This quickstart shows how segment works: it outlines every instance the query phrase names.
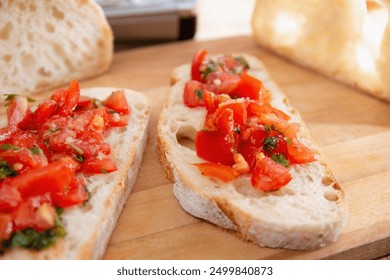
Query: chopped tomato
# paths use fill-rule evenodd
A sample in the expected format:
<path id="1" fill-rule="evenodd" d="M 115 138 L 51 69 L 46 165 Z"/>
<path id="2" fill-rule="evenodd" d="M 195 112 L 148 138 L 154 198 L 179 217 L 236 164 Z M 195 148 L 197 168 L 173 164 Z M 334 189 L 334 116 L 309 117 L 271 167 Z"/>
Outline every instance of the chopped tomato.
<path id="1" fill-rule="evenodd" d="M 243 155 L 244 158 L 247 162 L 250 168 L 250 169 L 252 173 L 256 165 L 256 154 L 261 151 L 263 150 L 263 146 L 264 140 L 268 137 L 268 133 L 259 127 L 258 127 L 254 129 L 250 129 L 250 133 L 251 133 L 246 141 L 242 141 L 241 145 L 238 148 L 238 152 Z"/>
<path id="2" fill-rule="evenodd" d="M 247 105 L 243 102 L 226 102 L 228 103 L 224 103 L 219 106 L 215 113 L 217 116 L 223 111 L 228 108 L 232 110 L 234 113 L 234 121 L 240 125 L 243 126 L 246 124 L 247 120 L 247 111 L 246 109 Z"/>
<path id="3" fill-rule="evenodd" d="M 8 125 L 11 127 L 17 127 L 21 129 L 27 129 L 29 126 L 31 122 L 31 111 L 29 106 L 27 97 L 23 96 L 22 96 L 17 95 L 13 96 L 9 103 L 7 112 L 8 120 Z"/>
<path id="4" fill-rule="evenodd" d="M 50 195 L 45 194 L 39 196 L 29 197 L 18 206 L 12 214 L 15 228 L 15 230 L 21 230 L 26 229 L 31 227 L 38 231 L 43 231 L 48 229 L 54 227 L 55 223 L 55 210 L 51 203 Z"/>
<path id="5" fill-rule="evenodd" d="M 0 213 L 0 241 L 9 239 L 11 236 L 13 229 L 13 225 L 12 218 L 11 214 L 5 213 Z M 1 248 L 1 241 L 0 243 L 0 250 Z"/>
<path id="6" fill-rule="evenodd" d="M 228 72 L 215 72 L 211 73 L 207 76 L 206 81 L 205 87 L 206 89 L 215 93 L 218 94 L 224 93 L 230 95 L 234 92 L 238 85 L 240 81 L 240 77 L 232 73 Z"/>
<path id="7" fill-rule="evenodd" d="M 228 108 L 226 108 L 220 113 L 216 119 L 216 126 L 218 130 L 227 134 L 234 131 L 234 112 L 232 109 Z"/>
<path id="8" fill-rule="evenodd" d="M 57 108 L 57 103 L 53 100 L 46 100 L 41 103 L 33 114 L 32 119 L 32 121 L 30 129 L 35 130 L 39 128 L 42 124 L 54 114 Z"/>
<path id="9" fill-rule="evenodd" d="M 117 167 L 110 157 L 105 157 L 100 159 L 97 157 L 93 157 L 86 159 L 80 166 L 79 172 L 80 171 L 89 174 L 94 174 L 109 173 L 117 170 L 118 168 Z"/>
<path id="10" fill-rule="evenodd" d="M 208 176 L 219 179 L 225 182 L 227 182 L 231 181 L 240 175 L 240 173 L 236 170 L 229 166 L 224 165 L 217 163 L 198 163 L 200 164 L 195 164 L 193 165 L 197 166 L 203 175 Z"/>
<path id="11" fill-rule="evenodd" d="M 8 164 L 12 166 L 19 174 L 21 174 L 33 168 L 42 167 L 48 164 L 47 158 L 39 148 L 33 148 L 33 152 L 29 149 L 25 148 L 21 148 L 16 150 L 12 150 L 0 151 L 0 158 L 8 162 Z"/>
<path id="12" fill-rule="evenodd" d="M 261 81 L 251 76 L 245 72 L 243 72 L 237 86 L 232 94 L 238 97 L 247 97 L 252 100 L 257 100 L 259 99 L 261 90 L 263 86 Z"/>
<path id="13" fill-rule="evenodd" d="M 57 97 L 56 94 L 52 97 L 54 101 L 60 102 L 62 103 L 58 109 L 57 108 L 56 114 L 60 115 L 61 116 L 68 116 L 72 114 L 74 110 L 78 103 L 80 96 L 80 89 L 79 85 L 77 81 L 72 81 L 69 86 L 65 91 L 58 91 L 59 93 Z"/>
<path id="14" fill-rule="evenodd" d="M 79 176 L 75 176 L 72 180 L 68 188 L 64 191 L 59 193 L 56 193 L 52 194 L 53 201 L 56 206 L 63 208 L 68 207 L 82 203 L 88 200 L 88 192 L 86 188 L 86 183 L 83 177 Z"/>
<path id="15" fill-rule="evenodd" d="M 224 133 L 217 131 L 198 131 L 196 135 L 195 142 L 195 146 L 197 154 L 201 158 L 216 163 L 220 163 L 226 165 L 230 165 L 234 164 L 233 149 L 233 144 L 226 133 Z"/>
<path id="16" fill-rule="evenodd" d="M 284 134 L 287 138 L 292 139 L 294 139 L 300 127 L 299 124 L 295 123 L 289 123 L 273 114 L 262 114 L 259 118 L 260 123 L 261 123 L 271 128 L 273 127 L 276 130 Z"/>
<path id="17" fill-rule="evenodd" d="M 265 191 L 274 191 L 279 189 L 287 184 L 291 181 L 292 177 L 287 168 L 275 162 L 271 158 L 265 157 L 260 160 L 258 160 L 252 176 L 251 181 L 252 185 L 257 189 Z"/>
<path id="18" fill-rule="evenodd" d="M 184 94 L 184 103 L 190 108 L 204 105 L 203 92 L 203 86 L 200 82 L 194 81 L 190 81 L 185 85 Z"/>
<path id="19" fill-rule="evenodd" d="M 111 127 L 120 127 L 127 126 L 130 118 L 131 117 L 127 114 L 121 114 L 114 112 L 109 112 L 107 121 L 107 125 Z"/>
<path id="20" fill-rule="evenodd" d="M 195 55 L 192 62 L 191 71 L 191 76 L 192 80 L 201 81 L 203 81 L 203 78 L 200 71 L 200 68 L 203 62 L 207 57 L 208 53 L 206 50 L 202 49 L 195 54 Z"/>
<path id="21" fill-rule="evenodd" d="M 291 144 L 287 146 L 288 152 L 288 157 L 291 163 L 301 164 L 315 161 L 315 152 L 312 150 L 308 148 L 299 141 L 297 139 L 293 139 L 292 143 Z"/>
<path id="22" fill-rule="evenodd" d="M 19 131 L 21 130 L 16 127 L 12 127 L 8 126 L 7 127 L 1 128 L 0 131 L 0 144 L 2 144 L 10 141 L 10 139 Z"/>
<path id="23" fill-rule="evenodd" d="M 251 116 L 255 116 L 260 117 L 264 114 L 274 114 L 279 118 L 288 121 L 290 118 L 286 113 L 273 107 L 269 104 L 267 103 L 261 104 L 254 102 L 249 102 L 247 109 L 248 111 L 248 115 Z"/>
<path id="24" fill-rule="evenodd" d="M 103 105 L 113 110 L 118 113 L 129 114 L 130 110 L 125 94 L 123 90 L 117 90 L 112 93 L 108 98 L 103 101 Z"/>
<path id="25" fill-rule="evenodd" d="M 208 112 L 214 112 L 218 107 L 219 102 L 218 99 L 215 94 L 207 90 L 204 90 L 203 93 L 204 104 Z"/>
<path id="26" fill-rule="evenodd" d="M 2 184 L 6 184 L 6 183 L 20 191 L 22 197 L 26 197 L 43 194 L 47 192 L 52 193 L 62 192 L 68 187 L 77 169 L 77 165 L 70 157 L 64 157 L 57 161 L 53 162 L 46 166 L 34 168 L 25 173 L 19 175 L 10 179 Z"/>
<path id="27" fill-rule="evenodd" d="M 77 104 L 76 108 L 79 109 L 83 108 L 87 106 L 91 103 L 92 99 L 92 98 L 84 96 L 80 96 L 79 100 Z"/>
<path id="28" fill-rule="evenodd" d="M 6 183 L 2 184 L 0 184 L 0 211 L 4 211 L 8 212 L 18 206 L 18 205 L 22 200 L 22 198 L 18 190 L 15 188 Z M 5 179 L 5 183 L 8 180 L 10 179 Z"/>

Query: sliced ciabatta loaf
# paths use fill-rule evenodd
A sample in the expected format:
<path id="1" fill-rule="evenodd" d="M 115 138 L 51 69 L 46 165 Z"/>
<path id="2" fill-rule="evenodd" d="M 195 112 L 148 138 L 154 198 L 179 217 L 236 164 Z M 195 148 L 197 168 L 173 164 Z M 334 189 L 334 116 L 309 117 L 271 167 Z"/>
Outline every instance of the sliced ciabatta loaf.
<path id="1" fill-rule="evenodd" d="M 67 1 L 53 0 L 48 1 L 18 0 L 14 1 L 2 0 L 0 4 L 0 40 L 1 44 L 0 53 L 0 93 L 28 93 L 40 91 L 66 84 L 70 80 L 76 79 L 78 80 L 94 76 L 107 70 L 111 62 L 113 53 L 113 37 L 111 29 L 100 6 L 94 0 L 71 0 Z"/>
<path id="2" fill-rule="evenodd" d="M 264 85 L 272 92 L 271 105 L 291 116 L 291 122 L 296 122 L 302 124 L 297 138 L 307 146 L 315 151 L 317 160 L 308 164 L 293 165 L 289 168 L 292 176 L 292 181 L 279 190 L 272 192 L 265 192 L 252 187 L 250 177 L 243 175 L 230 182 L 226 183 L 203 176 L 197 167 L 192 164 L 206 162 L 198 157 L 189 140 L 194 140 L 196 132 L 203 128 L 206 111 L 204 107 L 189 108 L 183 104 L 183 92 L 185 85 L 190 79 L 190 65 L 183 65 L 174 70 L 172 79 L 173 83 L 170 89 L 168 98 L 161 114 L 158 129 L 158 144 L 161 161 L 168 176 L 174 183 L 174 193 L 180 204 L 186 211 L 195 216 L 206 220 L 217 225 L 239 232 L 244 239 L 250 240 L 262 246 L 305 250 L 323 247 L 335 241 L 340 233 L 347 214 L 347 210 L 344 193 L 327 166 L 323 161 L 298 112 L 290 106 L 287 98 L 270 78 L 259 60 L 252 56 L 244 55 L 250 67 L 249 74 L 263 81 Z"/>
<path id="3" fill-rule="evenodd" d="M 62 222 L 67 233 L 66 237 L 58 239 L 52 247 L 39 251 L 23 249 L 10 249 L 1 257 L 5 259 L 97 259 L 102 257 L 118 218 L 136 180 L 141 163 L 148 136 L 149 119 L 151 113 L 147 98 L 141 93 L 126 89 L 124 91 L 131 109 L 131 114 L 127 127 L 113 128 L 107 134 L 106 141 L 111 147 L 111 157 L 119 169 L 111 173 L 94 175 L 87 177 L 88 189 L 91 195 L 91 199 L 82 206 L 74 206 L 63 210 L 62 217 Z M 81 90 L 81 95 L 103 100 L 117 89 L 113 88 L 91 88 Z"/>

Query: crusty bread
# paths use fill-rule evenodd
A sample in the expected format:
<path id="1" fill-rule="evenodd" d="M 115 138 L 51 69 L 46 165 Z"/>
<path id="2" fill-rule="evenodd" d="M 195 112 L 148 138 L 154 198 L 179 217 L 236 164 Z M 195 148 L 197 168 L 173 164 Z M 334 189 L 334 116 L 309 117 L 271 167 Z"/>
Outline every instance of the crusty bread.
<path id="1" fill-rule="evenodd" d="M 328 76 L 367 92 L 379 98 L 390 101 L 390 82 L 388 78 L 390 71 L 390 31 L 389 16 L 390 0 L 330 0 L 326 1 L 318 0 L 257 0 L 252 19 L 252 26 L 254 37 L 258 43 L 293 61 L 311 68 Z"/>
<path id="2" fill-rule="evenodd" d="M 111 29 L 100 6 L 94 0 L 70 0 L 66 1 L 56 0 L 41 1 L 27 0 L 0 0 L 0 93 L 23 93 L 27 94 L 53 88 L 65 84 L 70 80 L 79 80 L 97 75 L 107 70 L 111 62 L 113 54 L 113 38 Z"/>
<path id="3" fill-rule="evenodd" d="M 141 93 L 126 89 L 125 91 L 131 110 L 130 120 L 127 127 L 111 129 L 108 134 L 106 140 L 112 147 L 111 156 L 118 168 L 116 172 L 91 176 L 87 179 L 89 183 L 88 188 L 91 194 L 91 199 L 83 206 L 77 206 L 65 209 L 62 215 L 62 220 L 68 235 L 63 239 L 58 239 L 53 247 L 37 252 L 25 249 L 17 249 L 8 251 L 1 257 L 5 259 L 98 259 L 102 257 L 123 206 L 127 199 L 135 182 L 147 141 L 150 114 L 151 112 L 146 97 Z M 117 89 L 111 88 L 91 88 L 81 90 L 81 95 L 103 99 Z"/>
<path id="4" fill-rule="evenodd" d="M 286 97 L 269 77 L 260 61 L 251 56 L 245 55 L 251 69 L 249 73 L 263 81 L 265 86 L 273 92 L 271 104 L 291 116 L 291 122 L 298 122 L 302 124 L 298 137 L 303 143 L 316 151 L 317 162 L 301 165 L 294 165 L 289 169 L 293 177 L 291 182 L 280 190 L 273 192 L 263 192 L 252 187 L 248 176 L 241 176 L 232 182 L 228 183 L 223 183 L 202 175 L 194 163 L 205 162 L 196 155 L 190 140 L 194 139 L 196 131 L 202 129 L 206 111 L 204 107 L 189 108 L 183 104 L 183 92 L 185 83 L 190 79 L 190 65 L 184 65 L 174 69 L 173 78 L 174 84 L 170 87 L 169 95 L 160 117 L 158 128 L 158 146 L 161 160 L 168 177 L 174 181 L 174 194 L 183 208 L 192 215 L 206 220 L 219 226 L 239 232 L 244 239 L 250 240 L 262 246 L 306 250 L 324 247 L 337 239 L 347 214 L 347 208 L 343 191 L 324 162 L 322 161 L 315 144 L 309 134 L 298 112 L 290 106 Z"/>

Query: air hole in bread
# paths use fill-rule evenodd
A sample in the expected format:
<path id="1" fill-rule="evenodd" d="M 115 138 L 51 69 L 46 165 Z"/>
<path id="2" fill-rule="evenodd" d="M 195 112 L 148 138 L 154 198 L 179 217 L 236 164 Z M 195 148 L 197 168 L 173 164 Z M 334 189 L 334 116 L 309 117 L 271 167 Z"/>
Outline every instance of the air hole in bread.
<path id="1" fill-rule="evenodd" d="M 18 7 L 20 11 L 24 11 L 26 8 L 26 7 L 25 3 L 20 3 L 18 6 Z"/>
<path id="2" fill-rule="evenodd" d="M 4 28 L 0 29 L 0 40 L 7 40 L 9 39 L 12 28 L 12 26 L 10 22 L 8 22 L 2 27 Z"/>
<path id="3" fill-rule="evenodd" d="M 195 150 L 194 138 L 193 138 L 196 133 L 196 130 L 191 126 L 182 126 L 177 130 L 176 135 L 177 141 L 180 145 L 190 149 L 193 150 Z"/>
<path id="4" fill-rule="evenodd" d="M 51 76 L 51 72 L 47 70 L 43 67 L 41 67 L 38 69 L 38 73 L 42 76 L 46 77 L 50 77 Z"/>
<path id="5" fill-rule="evenodd" d="M 3 4 L 4 3 L 0 2 L 0 11 L 3 7 Z"/>
<path id="6" fill-rule="evenodd" d="M 256 198 L 263 197 L 267 194 L 265 192 L 260 190 L 256 189 L 251 185 L 249 176 L 242 176 L 232 181 L 232 183 L 237 192 L 249 198 Z"/>
<path id="7" fill-rule="evenodd" d="M 30 11 L 35 12 L 36 11 L 36 7 L 32 2 L 29 6 Z"/>
<path id="8" fill-rule="evenodd" d="M 70 21 L 66 21 L 66 25 L 67 24 L 69 28 L 73 28 L 73 23 Z"/>
<path id="9" fill-rule="evenodd" d="M 331 178 L 327 176 L 325 177 L 323 177 L 322 180 L 322 184 L 325 186 L 330 186 L 333 182 L 332 178 Z"/>
<path id="10" fill-rule="evenodd" d="M 307 178 L 309 182 L 313 182 L 314 181 L 312 176 L 310 174 L 306 176 L 308 177 Z"/>
<path id="11" fill-rule="evenodd" d="M 26 54 L 26 53 L 22 55 L 22 64 L 25 69 L 30 69 L 34 64 L 35 66 L 35 59 L 33 55 L 29 54 Z"/>
<path id="12" fill-rule="evenodd" d="M 11 55 L 5 55 L 4 57 L 3 55 L 3 60 L 7 63 L 11 61 L 12 57 Z"/>
<path id="13" fill-rule="evenodd" d="M 339 196 L 337 191 L 329 190 L 324 193 L 325 200 L 326 198 L 328 201 L 335 202 L 339 200 Z"/>
<path id="14" fill-rule="evenodd" d="M 61 11 L 55 6 L 53 6 L 52 9 L 52 13 L 55 18 L 59 20 L 65 19 L 64 18 L 64 13 Z"/>
<path id="15" fill-rule="evenodd" d="M 45 24 L 45 28 L 47 32 L 52 33 L 55 31 L 55 28 L 51 23 L 47 22 Z"/>

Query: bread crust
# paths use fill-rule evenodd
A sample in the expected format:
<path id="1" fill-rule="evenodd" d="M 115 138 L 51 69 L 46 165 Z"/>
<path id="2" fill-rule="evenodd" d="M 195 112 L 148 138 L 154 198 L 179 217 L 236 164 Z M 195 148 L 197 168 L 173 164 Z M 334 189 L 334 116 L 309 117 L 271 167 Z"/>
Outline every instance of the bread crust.
<path id="1" fill-rule="evenodd" d="M 62 216 L 67 235 L 64 239 L 58 239 L 53 246 L 45 250 L 37 251 L 17 248 L 7 251 L 0 259 L 100 259 L 103 255 L 122 209 L 128 198 L 135 182 L 142 160 L 148 137 L 149 123 L 151 112 L 147 98 L 141 93 L 127 89 L 124 89 L 131 111 L 129 123 L 126 128 L 115 128 L 110 131 L 107 140 L 112 146 L 111 156 L 118 167 L 117 171 L 107 174 L 93 175 L 87 179 L 91 182 L 87 187 L 93 196 L 85 205 L 72 207 L 64 209 Z M 117 89 L 113 88 L 90 88 L 81 90 L 81 95 L 103 99 Z"/>
<path id="2" fill-rule="evenodd" d="M 303 250 L 312 250 L 326 246 L 335 241 L 339 235 L 347 215 L 347 209 L 344 192 L 321 157 L 315 144 L 297 110 L 291 107 L 287 98 L 269 77 L 262 63 L 252 56 L 244 55 L 251 66 L 250 74 L 261 79 L 267 88 L 273 92 L 273 105 L 291 116 L 295 122 L 299 122 L 301 126 L 299 134 L 300 140 L 315 151 L 318 161 L 314 164 L 306 164 L 297 168 L 299 172 L 293 174 L 298 177 L 297 182 L 285 186 L 281 191 L 266 193 L 253 189 L 248 182 L 247 178 L 237 179 L 231 183 L 224 184 L 201 175 L 199 171 L 192 164 L 202 161 L 192 149 L 180 145 L 179 140 L 183 133 L 188 137 L 188 126 L 192 126 L 192 132 L 201 129 L 203 123 L 197 124 L 192 123 L 193 118 L 205 116 L 205 108 L 192 109 L 185 106 L 182 101 L 182 95 L 185 83 L 190 79 L 190 64 L 180 66 L 173 71 L 172 78 L 173 82 L 165 105 L 160 116 L 157 135 L 157 141 L 160 159 L 169 179 L 174 182 L 173 191 L 183 209 L 195 216 L 222 227 L 237 231 L 242 238 L 262 246 Z M 299 193 L 304 191 L 307 200 L 316 199 L 321 210 L 315 209 L 306 205 L 307 201 Z M 282 205 L 293 205 L 297 204 L 296 210 Z M 298 215 L 305 215 L 305 219 L 293 216 Z M 289 220 L 282 219 L 283 215 L 289 216 Z M 263 214 L 264 209 L 273 214 Z M 324 211 L 316 217 L 317 212 Z M 310 184 L 305 187 L 301 184 Z M 292 215 L 289 211 L 295 211 Z"/>

